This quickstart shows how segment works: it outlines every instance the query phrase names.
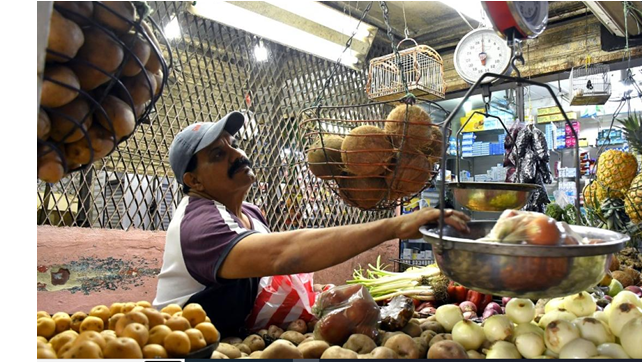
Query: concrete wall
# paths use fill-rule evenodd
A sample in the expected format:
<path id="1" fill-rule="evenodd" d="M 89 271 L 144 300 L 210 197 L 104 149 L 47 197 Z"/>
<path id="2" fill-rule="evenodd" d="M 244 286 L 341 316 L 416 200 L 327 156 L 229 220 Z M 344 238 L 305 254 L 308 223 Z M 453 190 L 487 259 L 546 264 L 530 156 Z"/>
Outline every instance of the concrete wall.
<path id="1" fill-rule="evenodd" d="M 109 306 L 112 302 L 142 301 L 153 301 L 156 291 L 156 277 L 162 265 L 162 259 L 166 233 L 136 230 L 123 231 L 119 230 L 37 226 L 37 240 L 38 310 L 43 310 L 53 313 L 60 311 L 71 313 L 78 311 L 88 312 L 94 306 L 102 304 Z M 379 254 L 387 264 L 389 259 L 398 257 L 398 240 L 387 242 L 339 265 L 315 273 L 315 283 L 325 283 L 342 284 L 351 277 L 355 267 L 375 262 Z"/>

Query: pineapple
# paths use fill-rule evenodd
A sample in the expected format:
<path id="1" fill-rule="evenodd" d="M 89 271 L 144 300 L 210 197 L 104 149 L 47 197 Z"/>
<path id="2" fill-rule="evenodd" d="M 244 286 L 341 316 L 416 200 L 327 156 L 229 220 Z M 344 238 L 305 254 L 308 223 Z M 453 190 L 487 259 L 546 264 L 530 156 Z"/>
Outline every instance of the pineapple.
<path id="1" fill-rule="evenodd" d="M 612 198 L 623 198 L 624 194 L 629 188 L 633 179 L 636 175 L 638 166 L 636 158 L 633 154 L 617 150 L 608 150 L 599 157 L 597 164 L 597 178 L 608 191 L 608 196 Z"/>
<path id="2" fill-rule="evenodd" d="M 626 119 L 617 121 L 623 126 L 623 131 L 626 139 L 630 147 L 636 155 L 642 155 L 642 123 L 640 118 L 637 113 L 634 113 Z"/>
<path id="3" fill-rule="evenodd" d="M 596 210 L 600 208 L 601 203 L 607 198 L 607 193 L 603 186 L 601 185 L 599 181 L 596 180 L 585 186 L 583 191 L 584 201 L 586 206 Z"/>
<path id="4" fill-rule="evenodd" d="M 625 209 L 627 214 L 633 223 L 637 224 L 642 222 L 642 172 L 634 178 L 625 196 Z M 641 119 L 636 112 L 623 121 L 621 119 L 620 122 L 624 128 L 623 130 L 628 143 L 633 152 L 637 154 L 639 160 L 642 153 L 642 124 Z"/>

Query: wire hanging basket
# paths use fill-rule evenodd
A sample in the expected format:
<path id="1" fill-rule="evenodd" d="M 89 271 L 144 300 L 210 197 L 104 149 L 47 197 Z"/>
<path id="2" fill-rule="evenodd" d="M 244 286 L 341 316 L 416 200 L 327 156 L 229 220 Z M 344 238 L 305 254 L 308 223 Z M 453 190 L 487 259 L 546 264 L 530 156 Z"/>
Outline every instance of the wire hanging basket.
<path id="1" fill-rule="evenodd" d="M 304 109 L 299 116 L 299 123 L 307 149 L 307 167 L 314 175 L 324 181 L 325 186 L 350 205 L 365 210 L 381 210 L 396 207 L 403 199 L 416 195 L 429 185 L 438 169 L 435 165 L 440 162 L 443 144 L 441 125 L 433 123 L 427 108 L 445 115 L 449 114 L 440 106 L 428 100 L 418 99 L 417 105 L 392 101 L 350 106 L 318 106 Z"/>
<path id="2" fill-rule="evenodd" d="M 611 86 L 609 74 L 610 68 L 607 64 L 590 64 L 572 69 L 569 77 L 571 96 L 570 105 L 574 106 L 581 105 L 602 105 L 607 102 L 611 95 Z"/>
<path id="3" fill-rule="evenodd" d="M 444 99 L 446 89 L 444 79 L 443 61 L 440 55 L 431 47 L 424 45 L 418 45 L 413 38 L 405 38 L 398 43 L 397 47 L 406 41 L 411 41 L 416 45 L 411 48 L 398 51 L 398 61 L 395 53 L 372 59 L 369 63 L 368 80 L 366 88 L 369 99 L 381 101 L 396 100 L 402 97 L 408 92 L 418 97 L 422 97 L 433 100 L 438 99 Z"/>
<path id="4" fill-rule="evenodd" d="M 38 179 L 53 184 L 69 173 L 87 168 L 93 163 L 110 154 L 123 142 L 133 135 L 140 124 L 149 122 L 148 116 L 165 88 L 171 63 L 166 62 L 155 34 L 167 41 L 156 23 L 148 16 L 150 9 L 141 3 L 125 2 L 55 2 L 52 13 L 38 120 Z M 171 52 L 168 45 L 167 49 L 171 61 Z"/>

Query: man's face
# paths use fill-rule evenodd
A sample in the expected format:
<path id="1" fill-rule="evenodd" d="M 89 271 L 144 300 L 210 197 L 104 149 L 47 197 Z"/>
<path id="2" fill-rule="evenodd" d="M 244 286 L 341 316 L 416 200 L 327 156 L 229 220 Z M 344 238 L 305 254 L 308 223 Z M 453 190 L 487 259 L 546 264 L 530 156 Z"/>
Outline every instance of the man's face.
<path id="1" fill-rule="evenodd" d="M 244 151 L 238 148 L 237 140 L 227 132 L 225 130 L 218 139 L 210 145 L 202 150 L 196 153 L 197 161 L 197 165 L 196 170 L 192 173 L 196 181 L 194 186 L 187 185 L 198 191 L 203 192 L 212 197 L 216 198 L 239 190 L 246 192 L 254 181 L 256 177 L 251 168 L 251 163 Z"/>

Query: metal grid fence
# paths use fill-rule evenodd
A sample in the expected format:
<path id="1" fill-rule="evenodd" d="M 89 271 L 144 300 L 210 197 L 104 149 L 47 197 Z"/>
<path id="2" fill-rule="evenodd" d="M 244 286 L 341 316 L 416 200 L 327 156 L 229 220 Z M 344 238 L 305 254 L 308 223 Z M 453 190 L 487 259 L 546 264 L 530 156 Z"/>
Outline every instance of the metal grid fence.
<path id="1" fill-rule="evenodd" d="M 38 181 L 38 225 L 72 226 L 123 229 L 166 230 L 182 195 L 168 161 L 168 149 L 174 137 L 181 129 L 194 122 L 215 121 L 230 111 L 239 110 L 247 112 L 249 121 L 239 135 L 240 145 L 254 162 L 257 181 L 251 189 L 247 199 L 261 207 L 273 231 L 312 227 L 324 227 L 369 221 L 391 215 L 391 211 L 375 212 L 362 212 L 346 205 L 322 185 L 305 167 L 304 152 L 307 146 L 297 127 L 296 116 L 300 110 L 312 104 L 334 64 L 262 39 L 263 45 L 268 49 L 269 59 L 258 63 L 253 56 L 253 49 L 261 40 L 250 34 L 186 13 L 181 2 L 149 2 L 154 9 L 153 17 L 163 27 L 176 17 L 180 25 L 181 36 L 170 41 L 174 67 L 170 72 L 168 86 L 150 117 L 150 125 L 141 125 L 135 134 L 112 154 L 81 173 L 75 173 L 56 184 L 48 184 Z M 365 90 L 366 72 L 341 67 L 324 94 L 324 105 L 359 104 L 367 102 Z M 371 51 L 373 56 L 385 53 L 390 48 L 380 47 Z M 163 45 L 167 58 L 167 48 Z"/>

